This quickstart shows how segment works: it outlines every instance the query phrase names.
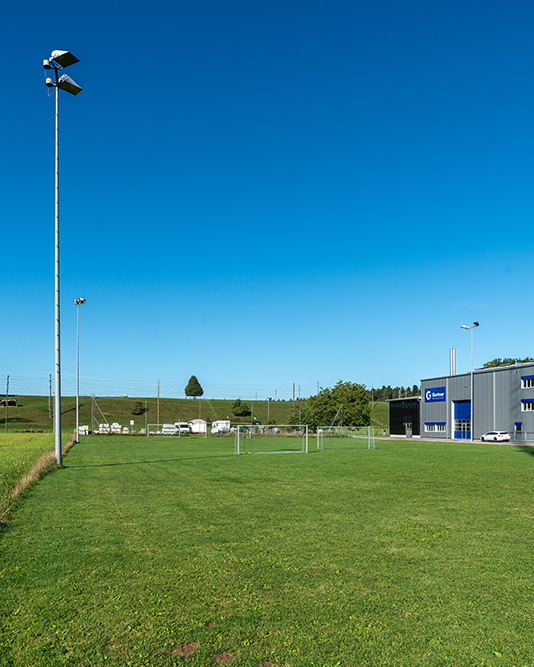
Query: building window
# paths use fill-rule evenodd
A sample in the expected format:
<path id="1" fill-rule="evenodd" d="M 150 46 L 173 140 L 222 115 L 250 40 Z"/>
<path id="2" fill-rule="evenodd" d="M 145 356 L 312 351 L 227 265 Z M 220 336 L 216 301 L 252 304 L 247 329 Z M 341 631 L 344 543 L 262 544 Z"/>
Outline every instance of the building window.
<path id="1" fill-rule="evenodd" d="M 456 419 L 454 422 L 454 431 L 459 432 L 470 432 L 471 428 L 471 420 L 469 419 Z"/>
<path id="2" fill-rule="evenodd" d="M 534 402 L 532 401 L 527 401 L 529 402 L 522 401 L 521 406 L 521 411 L 534 411 Z"/>
<path id="3" fill-rule="evenodd" d="M 425 432 L 445 432 L 447 426 L 443 423 L 425 423 Z"/>
<path id="4" fill-rule="evenodd" d="M 530 376 L 526 377 L 522 377 L 521 380 L 521 387 L 522 389 L 529 388 L 533 388 L 534 386 L 534 377 Z"/>

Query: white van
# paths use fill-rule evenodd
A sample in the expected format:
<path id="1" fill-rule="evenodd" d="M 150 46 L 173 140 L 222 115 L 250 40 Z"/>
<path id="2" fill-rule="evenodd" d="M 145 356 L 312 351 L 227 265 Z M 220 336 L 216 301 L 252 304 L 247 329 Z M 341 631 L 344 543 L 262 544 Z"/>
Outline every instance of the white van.
<path id="1" fill-rule="evenodd" d="M 176 429 L 179 434 L 189 434 L 190 432 L 190 428 L 189 423 L 185 422 L 176 422 L 174 425 Z"/>

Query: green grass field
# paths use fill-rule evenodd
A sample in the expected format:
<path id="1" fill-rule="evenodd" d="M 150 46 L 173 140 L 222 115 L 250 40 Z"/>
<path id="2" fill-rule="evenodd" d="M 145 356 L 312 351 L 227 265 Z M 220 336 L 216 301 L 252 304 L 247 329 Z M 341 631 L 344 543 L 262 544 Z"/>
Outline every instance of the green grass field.
<path id="1" fill-rule="evenodd" d="M 54 471 L 27 492 L 0 540 L 0 666 L 111 665 L 207 665 L 321 667 L 364 665 L 534 665 L 531 625 L 534 560 L 532 545 L 534 462 L 531 447 L 377 440 L 374 452 L 355 439 L 326 440 L 324 451 L 301 455 L 234 455 L 232 438 L 166 439 L 93 436 L 84 438 L 64 457 L 66 468 Z"/>

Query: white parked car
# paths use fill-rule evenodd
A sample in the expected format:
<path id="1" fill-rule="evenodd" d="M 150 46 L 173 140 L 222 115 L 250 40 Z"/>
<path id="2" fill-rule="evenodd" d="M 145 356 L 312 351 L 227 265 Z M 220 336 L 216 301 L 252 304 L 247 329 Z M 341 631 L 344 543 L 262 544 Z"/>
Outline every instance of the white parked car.
<path id="1" fill-rule="evenodd" d="M 480 439 L 481 441 L 485 441 L 502 442 L 511 440 L 510 434 L 504 431 L 491 431 L 482 435 Z"/>
<path id="2" fill-rule="evenodd" d="M 190 428 L 189 423 L 185 422 L 176 422 L 174 425 L 178 434 L 189 434 L 190 432 Z"/>

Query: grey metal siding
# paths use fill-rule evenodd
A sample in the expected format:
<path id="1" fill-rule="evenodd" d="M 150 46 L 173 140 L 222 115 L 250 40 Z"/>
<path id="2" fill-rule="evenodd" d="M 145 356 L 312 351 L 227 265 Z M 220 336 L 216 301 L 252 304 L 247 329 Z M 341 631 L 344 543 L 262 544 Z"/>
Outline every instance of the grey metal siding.
<path id="1" fill-rule="evenodd" d="M 443 422 L 447 424 L 447 405 L 449 389 L 448 390 L 446 378 L 439 378 L 425 381 L 422 381 L 421 388 L 421 436 L 428 439 L 444 439 L 448 437 L 447 432 L 447 425 L 445 432 L 426 432 L 425 423 L 439 422 Z M 440 388 L 438 387 L 446 387 L 445 401 L 433 402 L 429 402 L 426 397 L 428 390 Z"/>
<path id="2" fill-rule="evenodd" d="M 476 370 L 473 374 L 474 383 L 473 392 L 473 418 L 472 422 L 474 439 L 479 439 L 482 434 L 491 430 L 506 430 L 513 436 L 516 423 L 522 423 L 520 439 L 534 440 L 534 411 L 522 411 L 522 399 L 534 399 L 534 387 L 522 388 L 521 377 L 534 375 L 534 364 L 525 365 Z M 469 401 L 471 397 L 471 373 L 421 380 L 421 436 L 430 439 L 454 438 L 454 403 L 458 401 Z M 426 399 L 426 390 L 446 386 L 446 401 L 430 402 Z M 425 432 L 425 423 L 446 422 L 446 432 Z"/>
<path id="3" fill-rule="evenodd" d="M 493 429 L 493 373 L 474 374 L 474 390 L 473 395 L 474 409 L 472 414 L 473 418 L 473 438 L 478 439 L 484 433 Z"/>

